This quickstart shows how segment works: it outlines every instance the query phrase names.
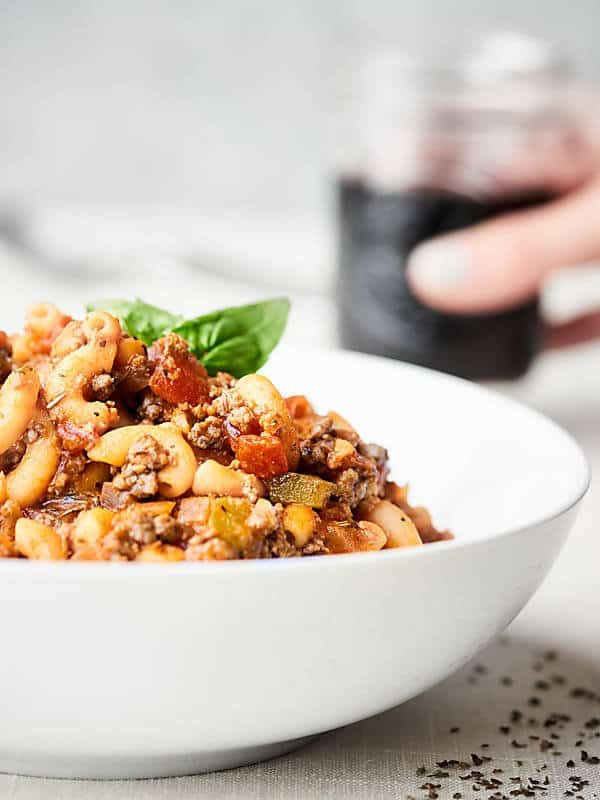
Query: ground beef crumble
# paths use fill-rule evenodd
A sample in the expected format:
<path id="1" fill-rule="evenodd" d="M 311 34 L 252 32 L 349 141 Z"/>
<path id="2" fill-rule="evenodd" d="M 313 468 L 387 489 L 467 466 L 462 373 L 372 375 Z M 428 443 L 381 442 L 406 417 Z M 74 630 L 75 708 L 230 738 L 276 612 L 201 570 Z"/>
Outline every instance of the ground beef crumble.
<path id="1" fill-rule="evenodd" d="M 358 440 L 356 445 L 348 441 L 347 447 L 352 447 L 354 452 L 344 458 L 345 468 L 330 469 L 336 462 L 335 457 L 336 451 L 335 420 L 329 415 L 321 417 L 314 415 L 306 420 L 301 420 L 298 428 L 301 436 L 300 451 L 301 456 L 300 471 L 315 472 L 336 484 L 334 496 L 352 508 L 357 506 L 366 499 L 375 498 L 381 493 L 383 478 L 387 472 L 387 450 L 376 445 L 368 445 Z"/>
<path id="2" fill-rule="evenodd" d="M 257 551 L 257 557 L 262 558 L 272 558 L 295 557 L 301 555 L 301 551 L 296 546 L 291 535 L 280 529 L 267 535 L 260 541 L 260 546 Z"/>
<path id="3" fill-rule="evenodd" d="M 379 490 L 378 474 L 375 465 L 365 460 L 356 466 L 340 471 L 335 479 L 336 487 L 334 494 L 353 509 L 365 500 L 377 497 Z"/>
<path id="4" fill-rule="evenodd" d="M 209 395 L 211 398 L 215 398 L 221 395 L 225 390 L 230 389 L 235 385 L 236 379 L 228 373 L 222 372 L 218 372 L 216 376 L 208 378 L 209 390 Z"/>
<path id="5" fill-rule="evenodd" d="M 227 446 L 227 441 L 223 434 L 223 423 L 222 419 L 213 415 L 209 415 L 203 420 L 192 425 L 188 438 L 190 443 L 202 450 L 213 449 L 225 449 Z"/>
<path id="6" fill-rule="evenodd" d="M 155 395 L 152 391 L 148 389 L 143 393 L 136 410 L 136 415 L 140 423 L 156 424 L 170 420 L 176 407 Z"/>
<path id="7" fill-rule="evenodd" d="M 194 537 L 190 539 L 185 555 L 187 561 L 218 561 L 235 559 L 238 558 L 238 552 L 232 545 L 217 537 L 206 540 L 201 537 Z"/>
<path id="8" fill-rule="evenodd" d="M 237 405 L 230 409 L 228 416 L 228 423 L 242 434 L 252 433 L 256 433 L 257 423 L 256 417 L 250 408 L 244 405 Z"/>
<path id="9" fill-rule="evenodd" d="M 139 499 L 152 497 L 158 493 L 159 487 L 158 472 L 169 464 L 169 454 L 151 435 L 143 435 L 132 446 L 129 451 L 125 462 L 118 473 L 114 477 L 112 482 L 115 489 L 122 492 L 128 492 L 132 496 Z"/>
<path id="10" fill-rule="evenodd" d="M 158 542 L 169 544 L 184 544 L 190 537 L 193 531 L 187 526 L 181 524 L 168 514 L 161 514 L 157 515 L 147 512 L 141 504 L 130 506 L 115 517 L 112 527 L 103 539 L 101 547 L 104 558 L 108 560 L 130 560 L 135 558 L 143 547 Z"/>
<path id="11" fill-rule="evenodd" d="M 102 373 L 94 376 L 91 381 L 90 387 L 96 400 L 105 401 L 109 399 L 113 392 L 115 387 L 115 382 L 112 376 L 106 373 Z"/>
<path id="12" fill-rule="evenodd" d="M 312 538 L 302 549 L 302 555 L 306 556 L 315 555 L 321 555 L 329 553 L 329 551 L 324 542 L 323 538 L 320 533 L 316 533 Z"/>

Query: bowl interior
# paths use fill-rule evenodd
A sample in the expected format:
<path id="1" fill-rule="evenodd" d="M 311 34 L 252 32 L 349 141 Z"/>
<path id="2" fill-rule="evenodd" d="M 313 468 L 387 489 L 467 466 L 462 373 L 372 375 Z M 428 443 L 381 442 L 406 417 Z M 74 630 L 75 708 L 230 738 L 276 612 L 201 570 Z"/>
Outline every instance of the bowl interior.
<path id="1" fill-rule="evenodd" d="M 390 451 L 392 478 L 399 483 L 410 482 L 411 502 L 428 506 L 438 526 L 451 529 L 461 540 L 483 538 L 536 523 L 559 514 L 579 499 L 588 484 L 588 467 L 584 455 L 571 436 L 546 417 L 514 401 L 481 387 L 440 373 L 384 359 L 341 351 L 308 352 L 282 349 L 274 355 L 265 371 L 285 394 L 306 394 L 320 412 L 335 410 L 355 426 L 363 438 L 385 446 Z"/>

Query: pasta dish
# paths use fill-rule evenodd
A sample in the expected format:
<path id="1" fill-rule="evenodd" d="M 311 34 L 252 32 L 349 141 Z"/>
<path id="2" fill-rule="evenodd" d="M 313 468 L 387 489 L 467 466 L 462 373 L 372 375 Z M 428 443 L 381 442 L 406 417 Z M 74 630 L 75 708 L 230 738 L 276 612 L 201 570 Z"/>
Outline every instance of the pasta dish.
<path id="1" fill-rule="evenodd" d="M 188 322 L 140 302 L 92 310 L 78 321 L 47 303 L 30 308 L 23 332 L 10 336 L 0 331 L 0 556 L 36 559 L 162 562 L 268 558 L 349 553 L 418 546 L 451 537 L 435 528 L 426 509 L 409 505 L 406 488 L 388 480 L 388 455 L 384 447 L 363 441 L 352 425 L 336 412 L 318 413 L 305 396 L 283 397 L 269 379 L 255 371 L 280 337 L 288 307 L 265 304 L 229 309 Z"/>

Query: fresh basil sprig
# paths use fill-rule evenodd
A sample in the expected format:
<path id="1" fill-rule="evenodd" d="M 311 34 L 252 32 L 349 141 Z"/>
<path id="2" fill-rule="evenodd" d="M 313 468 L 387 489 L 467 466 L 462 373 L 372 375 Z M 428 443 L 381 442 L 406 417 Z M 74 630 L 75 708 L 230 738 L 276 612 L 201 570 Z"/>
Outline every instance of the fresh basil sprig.
<path id="1" fill-rule="evenodd" d="M 87 310 L 105 310 L 119 318 L 125 330 L 148 345 L 169 331 L 179 334 L 189 343 L 190 350 L 199 358 L 211 376 L 222 370 L 238 377 L 254 372 L 262 367 L 279 341 L 284 331 L 290 307 L 289 299 L 275 298 L 258 303 L 226 308 L 188 320 L 142 301 L 106 300 L 85 306 Z"/>
<path id="2" fill-rule="evenodd" d="M 215 374 L 219 371 L 226 371 L 237 377 L 256 371 L 267 361 L 268 357 L 279 341 L 285 329 L 290 304 L 286 298 L 278 298 L 255 304 L 227 308 L 182 322 L 173 329 L 189 343 L 190 348 L 204 365 L 210 374 Z"/>

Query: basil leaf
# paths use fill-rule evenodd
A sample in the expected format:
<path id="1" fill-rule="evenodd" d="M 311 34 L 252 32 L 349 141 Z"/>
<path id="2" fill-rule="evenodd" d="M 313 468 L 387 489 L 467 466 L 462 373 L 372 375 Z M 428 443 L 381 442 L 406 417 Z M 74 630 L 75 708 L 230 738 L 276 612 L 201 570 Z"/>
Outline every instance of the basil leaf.
<path id="1" fill-rule="evenodd" d="M 140 300 L 130 301 L 116 299 L 97 302 L 86 306 L 86 311 L 103 310 L 118 316 L 126 332 L 149 345 L 169 331 L 177 333 L 188 342 L 190 349 L 204 365 L 211 376 L 222 370 L 238 377 L 254 372 L 262 367 L 279 341 L 285 328 L 290 306 L 289 300 L 285 298 L 277 298 L 258 303 L 227 308 L 188 320 Z"/>
<path id="2" fill-rule="evenodd" d="M 191 349 L 212 375 L 220 371 L 226 371 L 237 377 L 254 372 L 262 367 L 279 341 L 285 328 L 290 306 L 289 300 L 285 298 L 277 298 L 259 303 L 227 308 L 185 321 L 175 327 L 173 331 L 186 339 Z"/>
<path id="3" fill-rule="evenodd" d="M 124 320 L 127 331 L 133 336 L 143 341 L 146 345 L 150 345 L 181 322 L 183 318 L 179 315 L 175 315 L 165 310 L 144 303 L 137 299 L 126 315 Z"/>
<path id="4" fill-rule="evenodd" d="M 182 322 L 183 318 L 179 315 L 175 315 L 165 310 L 145 303 L 138 298 L 134 302 L 116 299 L 101 301 L 86 306 L 86 311 L 99 310 L 104 310 L 118 317 L 127 333 L 139 339 L 149 345 L 169 331 L 176 325 Z"/>
<path id="5" fill-rule="evenodd" d="M 240 377 L 256 371 L 266 362 L 268 355 L 263 355 L 257 344 L 251 340 L 249 341 L 246 337 L 240 336 L 226 341 L 205 353 L 201 360 L 210 375 L 215 375 L 219 372 L 227 372 L 236 377 Z"/>

